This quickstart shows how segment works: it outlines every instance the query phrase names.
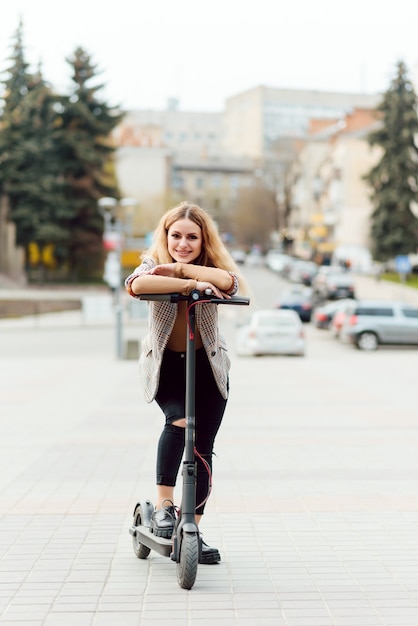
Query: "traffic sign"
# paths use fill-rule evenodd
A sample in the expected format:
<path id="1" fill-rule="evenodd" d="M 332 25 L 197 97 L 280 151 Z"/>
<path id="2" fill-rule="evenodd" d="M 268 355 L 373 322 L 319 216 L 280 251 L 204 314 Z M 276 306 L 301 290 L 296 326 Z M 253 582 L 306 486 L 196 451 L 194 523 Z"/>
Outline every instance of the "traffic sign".
<path id="1" fill-rule="evenodd" d="M 410 273 L 412 269 L 410 260 L 408 256 L 406 255 L 399 255 L 395 257 L 395 263 L 396 271 L 400 274 L 408 274 Z"/>

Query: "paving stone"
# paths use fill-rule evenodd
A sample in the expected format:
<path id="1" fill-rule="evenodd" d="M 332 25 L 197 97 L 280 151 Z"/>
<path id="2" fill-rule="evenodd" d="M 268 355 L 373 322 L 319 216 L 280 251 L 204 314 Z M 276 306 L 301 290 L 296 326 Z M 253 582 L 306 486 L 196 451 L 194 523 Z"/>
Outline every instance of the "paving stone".
<path id="1" fill-rule="evenodd" d="M 418 622 L 418 514 L 416 501 L 418 465 L 415 381 L 416 353 L 406 350 L 399 355 L 402 377 L 390 351 L 364 356 L 380 380 L 371 386 L 362 378 L 346 378 L 336 360 L 328 391 L 323 390 L 323 353 L 310 354 L 303 362 L 292 359 L 238 360 L 231 349 L 231 397 L 219 437 L 214 462 L 214 487 L 202 525 L 205 541 L 220 548 L 222 562 L 215 566 L 200 566 L 193 590 L 179 589 L 175 563 L 153 552 L 145 561 L 134 557 L 129 531 L 135 502 L 144 497 L 154 498 L 153 475 L 156 442 L 162 425 L 158 407 L 142 402 L 136 362 L 114 359 L 114 325 L 81 326 L 77 311 L 38 325 L 0 322 L 0 429 L 0 625 L 5 626 L 162 626 L 255 626 L 416 626 Z M 347 351 L 343 368 L 364 367 L 355 352 Z M 228 343 L 233 344 L 233 318 L 227 327 Z M 125 332 L 135 339 L 138 328 L 127 325 Z"/>

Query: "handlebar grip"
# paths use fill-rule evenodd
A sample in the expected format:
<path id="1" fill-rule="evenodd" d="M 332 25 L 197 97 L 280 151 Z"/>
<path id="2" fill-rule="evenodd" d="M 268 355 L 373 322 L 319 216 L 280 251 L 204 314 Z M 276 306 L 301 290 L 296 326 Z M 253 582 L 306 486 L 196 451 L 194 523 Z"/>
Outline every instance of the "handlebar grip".
<path id="1" fill-rule="evenodd" d="M 211 297 L 210 302 L 217 304 L 242 305 L 249 305 L 250 303 L 250 299 L 246 297 L 243 297 L 233 296 L 229 299 L 212 298 Z"/>
<path id="2" fill-rule="evenodd" d="M 176 302 L 180 299 L 180 294 L 176 293 L 167 293 L 163 294 L 158 293 L 154 294 L 139 294 L 139 299 L 141 300 L 152 301 L 163 301 Z"/>

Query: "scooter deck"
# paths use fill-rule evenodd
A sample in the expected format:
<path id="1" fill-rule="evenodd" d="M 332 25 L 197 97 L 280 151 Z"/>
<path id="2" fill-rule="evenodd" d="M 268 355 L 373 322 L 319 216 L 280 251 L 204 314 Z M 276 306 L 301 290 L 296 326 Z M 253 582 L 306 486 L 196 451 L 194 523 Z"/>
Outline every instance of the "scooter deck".
<path id="1" fill-rule="evenodd" d="M 157 536 L 150 532 L 149 527 L 138 525 L 140 526 L 133 526 L 129 529 L 129 533 L 136 538 L 140 543 L 166 557 L 170 557 L 173 549 L 172 540 L 160 537 Z"/>

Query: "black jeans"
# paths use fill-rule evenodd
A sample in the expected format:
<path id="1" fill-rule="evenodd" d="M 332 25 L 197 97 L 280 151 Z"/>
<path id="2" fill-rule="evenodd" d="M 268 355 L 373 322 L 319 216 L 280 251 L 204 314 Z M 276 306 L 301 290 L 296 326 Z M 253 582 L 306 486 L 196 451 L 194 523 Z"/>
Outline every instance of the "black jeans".
<path id="1" fill-rule="evenodd" d="M 184 450 L 185 436 L 185 429 L 172 423 L 185 417 L 186 354 L 165 349 L 160 376 L 160 381 L 156 399 L 166 418 L 166 422 L 158 443 L 156 470 L 156 481 L 158 485 L 175 486 Z M 196 351 L 195 404 L 195 446 L 197 451 L 207 462 L 212 473 L 212 457 L 215 438 L 221 424 L 227 401 L 222 396 L 216 384 L 205 350 L 202 348 Z M 197 457 L 196 513 L 202 515 L 205 507 L 204 501 L 208 495 L 209 485 L 209 474 L 201 460 Z"/>

